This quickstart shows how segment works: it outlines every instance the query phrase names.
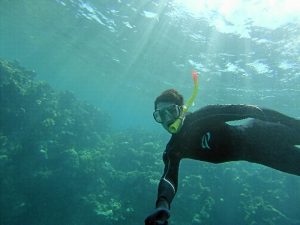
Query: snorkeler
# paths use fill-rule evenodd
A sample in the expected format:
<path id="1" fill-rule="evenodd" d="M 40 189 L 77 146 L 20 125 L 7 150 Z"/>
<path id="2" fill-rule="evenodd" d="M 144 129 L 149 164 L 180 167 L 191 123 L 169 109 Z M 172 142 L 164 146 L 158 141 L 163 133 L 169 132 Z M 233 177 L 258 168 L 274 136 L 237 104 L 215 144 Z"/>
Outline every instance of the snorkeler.
<path id="1" fill-rule="evenodd" d="M 250 105 L 210 105 L 200 109 L 192 113 L 187 113 L 187 107 L 184 105 L 183 96 L 173 89 L 165 91 L 157 97 L 154 104 L 155 108 L 153 115 L 155 120 L 163 126 L 172 136 L 163 154 L 163 159 L 165 166 L 164 172 L 159 183 L 156 205 L 156 210 L 145 219 L 145 225 L 167 225 L 170 214 L 170 205 L 177 191 L 178 181 L 178 173 L 180 160 L 186 158 L 215 163 L 243 160 L 264 165 L 287 173 L 300 176 L 300 149 L 295 146 L 300 144 L 300 120 L 295 119 L 270 109 L 262 108 Z M 252 119 L 243 125 L 230 125 L 225 122 L 247 119 L 247 117 Z"/>

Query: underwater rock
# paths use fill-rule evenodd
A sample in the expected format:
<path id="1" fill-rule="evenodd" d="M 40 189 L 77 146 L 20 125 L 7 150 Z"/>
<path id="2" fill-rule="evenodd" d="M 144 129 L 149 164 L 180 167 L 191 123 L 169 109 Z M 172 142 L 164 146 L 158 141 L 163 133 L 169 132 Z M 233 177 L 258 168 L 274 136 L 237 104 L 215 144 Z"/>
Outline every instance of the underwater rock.
<path id="1" fill-rule="evenodd" d="M 61 213 L 65 218 L 67 208 L 58 210 L 63 204 L 58 205 L 54 200 L 57 196 L 64 196 L 65 201 L 70 202 L 75 201 L 88 191 L 78 178 L 83 176 L 80 170 L 80 151 L 87 148 L 91 149 L 103 144 L 100 139 L 101 135 L 107 132 L 109 125 L 108 116 L 99 109 L 78 100 L 70 92 L 56 93 L 47 83 L 34 80 L 35 73 L 25 69 L 18 64 L 0 60 L 0 136 L 0 171 L 1 193 L 5 191 L 5 195 L 0 194 L 0 208 L 7 208 L 0 213 L 1 224 L 57 224 L 57 221 L 51 221 L 47 215 L 51 208 L 56 208 L 56 214 Z M 29 222 L 28 221 L 33 211 L 39 212 Z M 19 204 L 26 199 L 26 204 Z M 7 204 L 7 199 L 10 199 L 10 204 Z M 42 206 L 42 202 L 48 202 Z M 93 179 L 88 182 L 95 182 Z M 14 190 L 10 192 L 5 190 Z"/>
<path id="2" fill-rule="evenodd" d="M 164 168 L 162 157 L 166 142 L 166 136 L 141 129 L 118 131 L 111 130 L 109 115 L 99 109 L 80 101 L 70 92 L 56 93 L 47 83 L 33 80 L 36 74 L 23 68 L 18 64 L 0 60 L 0 193 L 0 216 L 2 225 L 15 225 L 24 224 L 39 225 L 66 224 L 75 225 L 98 224 L 113 225 L 142 224 L 147 213 L 154 207 L 158 183 Z M 181 165 L 179 188 L 172 209 L 172 223 L 177 224 L 291 224 L 300 224 L 298 206 L 300 199 L 300 193 L 287 191 L 299 187 L 300 183 L 285 176 L 275 175 L 263 168 L 245 169 L 245 164 L 213 165 L 201 162 L 194 163 L 190 161 Z M 282 207 L 287 202 L 297 202 L 287 210 Z"/>

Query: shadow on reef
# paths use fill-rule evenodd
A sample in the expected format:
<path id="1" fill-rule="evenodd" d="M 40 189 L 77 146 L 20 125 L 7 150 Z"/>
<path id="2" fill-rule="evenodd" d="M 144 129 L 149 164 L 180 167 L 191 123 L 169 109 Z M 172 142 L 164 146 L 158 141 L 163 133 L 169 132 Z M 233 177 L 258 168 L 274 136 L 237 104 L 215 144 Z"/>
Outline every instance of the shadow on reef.
<path id="1" fill-rule="evenodd" d="M 46 83 L 33 80 L 36 74 L 23 68 L 19 64 L 0 60 L 0 210 L 0 225 L 17 225 L 21 224 L 40 225 L 66 224 L 71 225 L 99 224 L 112 225 L 140 225 L 155 203 L 157 185 L 163 169 L 162 160 L 162 152 L 165 146 L 165 137 L 142 130 L 133 130 L 121 132 L 112 132 L 109 115 L 97 108 L 79 101 L 69 92 L 57 93 Z M 292 177 L 261 167 L 255 169 L 242 163 L 215 165 L 198 162 L 183 162 L 181 168 L 179 190 L 172 206 L 172 219 L 169 224 L 185 225 L 190 224 L 229 224 L 265 224 L 269 225 L 282 224 L 300 224 L 298 207 L 300 194 L 293 189 L 299 190 L 300 182 Z"/>

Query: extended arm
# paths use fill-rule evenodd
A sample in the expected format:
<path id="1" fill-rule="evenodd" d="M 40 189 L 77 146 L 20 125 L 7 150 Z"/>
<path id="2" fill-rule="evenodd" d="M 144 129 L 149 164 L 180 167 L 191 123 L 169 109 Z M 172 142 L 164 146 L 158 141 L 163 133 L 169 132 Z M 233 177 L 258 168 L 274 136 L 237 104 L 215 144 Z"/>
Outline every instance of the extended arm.
<path id="1" fill-rule="evenodd" d="M 156 207 L 164 207 L 169 209 L 172 201 L 177 191 L 178 181 L 178 175 L 179 165 L 180 159 L 178 158 L 173 157 L 169 157 L 165 151 L 163 158 L 165 166 L 164 173 L 162 177 L 161 178 L 158 188 L 158 194 L 156 203 Z"/>
<path id="2" fill-rule="evenodd" d="M 165 165 L 164 173 L 160 181 L 158 189 L 158 195 L 156 203 L 156 208 L 153 213 L 148 216 L 145 220 L 145 225 L 156 225 L 160 224 L 163 225 L 167 225 L 169 221 L 167 221 L 170 216 L 170 212 L 169 211 L 171 202 L 175 195 L 177 190 L 178 175 L 179 163 L 180 159 L 175 157 L 169 157 L 167 153 L 165 151 L 163 157 Z"/>

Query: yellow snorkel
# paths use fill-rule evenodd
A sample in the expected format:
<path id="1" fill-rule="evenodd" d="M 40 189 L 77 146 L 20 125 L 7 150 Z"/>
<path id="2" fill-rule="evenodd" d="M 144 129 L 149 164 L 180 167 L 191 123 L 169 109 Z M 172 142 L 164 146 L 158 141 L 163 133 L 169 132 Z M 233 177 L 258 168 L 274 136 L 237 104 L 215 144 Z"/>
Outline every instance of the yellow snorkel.
<path id="1" fill-rule="evenodd" d="M 176 118 L 176 121 L 170 125 L 168 129 L 170 133 L 174 134 L 178 132 L 180 127 L 181 127 L 185 114 L 188 110 L 189 108 L 193 103 L 197 95 L 198 91 L 198 75 L 196 71 L 192 71 L 192 75 L 194 83 L 194 87 L 192 95 L 188 100 L 186 104 L 186 105 L 183 106 L 183 109 L 181 114 L 177 120 Z"/>

